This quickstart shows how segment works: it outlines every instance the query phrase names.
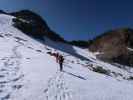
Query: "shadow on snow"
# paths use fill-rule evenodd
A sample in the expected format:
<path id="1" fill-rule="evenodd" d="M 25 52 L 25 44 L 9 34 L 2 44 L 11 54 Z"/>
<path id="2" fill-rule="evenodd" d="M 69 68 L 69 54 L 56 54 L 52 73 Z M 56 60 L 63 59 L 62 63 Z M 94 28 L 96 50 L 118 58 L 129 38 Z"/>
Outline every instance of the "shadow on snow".
<path id="1" fill-rule="evenodd" d="M 79 75 L 76 75 L 70 72 L 64 71 L 63 72 L 65 73 L 75 77 L 83 80 L 87 80 L 85 78 Z"/>

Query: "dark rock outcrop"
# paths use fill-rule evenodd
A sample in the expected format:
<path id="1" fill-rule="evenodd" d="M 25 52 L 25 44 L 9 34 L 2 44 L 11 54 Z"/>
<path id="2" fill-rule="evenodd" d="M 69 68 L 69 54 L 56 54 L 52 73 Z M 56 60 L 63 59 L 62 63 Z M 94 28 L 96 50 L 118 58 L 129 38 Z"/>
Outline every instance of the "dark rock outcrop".
<path id="1" fill-rule="evenodd" d="M 70 41 L 69 44 L 77 46 L 83 48 L 88 48 L 88 45 L 90 45 L 92 41 L 90 40 L 86 41 L 88 40 L 84 41 L 86 40 L 73 40 L 75 41 Z"/>
<path id="2" fill-rule="evenodd" d="M 133 52 L 131 48 L 133 48 L 133 29 L 125 28 L 121 29 L 118 29 L 104 33 L 104 34 L 94 39 L 91 45 L 89 46 L 89 50 L 93 52 L 99 52 L 101 53 L 97 55 L 97 59 L 98 58 L 105 61 L 113 62 L 125 65 L 132 66 L 133 66 Z"/>
<path id="3" fill-rule="evenodd" d="M 51 39 L 51 40 L 65 42 L 65 40 L 60 36 L 50 29 L 46 22 L 42 19 L 42 17 L 35 13 L 31 11 L 27 10 L 22 10 L 22 11 L 11 13 L 9 13 L 17 18 L 13 19 L 14 22 L 14 26 L 18 28 L 22 31 L 28 35 L 29 35 L 35 38 L 43 40 L 43 39 L 45 36 Z"/>

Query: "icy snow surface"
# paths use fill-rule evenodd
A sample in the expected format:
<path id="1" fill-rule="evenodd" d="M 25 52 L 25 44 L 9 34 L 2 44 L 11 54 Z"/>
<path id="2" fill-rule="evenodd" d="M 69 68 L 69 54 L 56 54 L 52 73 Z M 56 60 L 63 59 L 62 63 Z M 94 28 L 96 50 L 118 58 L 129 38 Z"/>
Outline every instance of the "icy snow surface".
<path id="1" fill-rule="evenodd" d="M 46 42 L 47 43 L 43 44 L 31 38 L 24 34 L 20 31 L 12 26 L 12 19 L 13 17 L 6 15 L 1 14 L 0 17 L 0 100 L 133 100 L 133 82 L 125 79 L 132 75 L 132 72 L 130 70 L 126 70 L 98 60 L 96 58 L 92 53 L 82 49 L 66 44 L 60 43 L 56 43 L 46 38 Z M 65 59 L 63 72 L 59 72 L 59 65 L 56 63 L 55 58 L 47 54 L 47 52 L 58 52 L 64 55 Z M 92 71 L 92 67 L 100 66 L 107 70 L 114 72 L 108 76 L 108 75 L 97 73 Z"/>

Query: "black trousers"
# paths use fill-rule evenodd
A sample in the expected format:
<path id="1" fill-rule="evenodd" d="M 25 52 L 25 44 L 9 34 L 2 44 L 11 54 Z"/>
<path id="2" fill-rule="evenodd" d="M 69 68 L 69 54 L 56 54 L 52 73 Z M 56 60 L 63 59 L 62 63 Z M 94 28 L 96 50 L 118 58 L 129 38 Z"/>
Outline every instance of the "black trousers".
<path id="1" fill-rule="evenodd" d="M 60 71 L 64 70 L 63 69 L 63 63 L 60 63 Z"/>

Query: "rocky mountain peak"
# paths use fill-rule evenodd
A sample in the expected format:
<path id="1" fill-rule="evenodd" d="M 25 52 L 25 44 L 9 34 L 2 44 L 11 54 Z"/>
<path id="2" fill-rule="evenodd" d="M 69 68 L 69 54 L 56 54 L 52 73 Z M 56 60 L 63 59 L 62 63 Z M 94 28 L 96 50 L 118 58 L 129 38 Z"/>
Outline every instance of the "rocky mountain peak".
<path id="1" fill-rule="evenodd" d="M 13 25 L 18 28 L 25 33 L 35 38 L 37 38 L 43 40 L 45 36 L 51 39 L 52 40 L 56 41 L 60 41 L 65 42 L 65 41 L 60 35 L 56 34 L 57 33 L 51 30 L 46 22 L 41 16 L 29 10 L 24 10 L 20 11 L 11 13 L 10 14 L 16 17 L 13 21 L 14 21 L 15 24 Z"/>
<path id="2" fill-rule="evenodd" d="M 122 29 L 117 29 L 106 32 L 100 36 L 94 39 L 92 44 L 89 46 L 89 50 L 93 52 L 99 52 L 99 55 L 98 53 L 97 58 L 101 59 L 105 61 L 109 61 L 117 63 L 126 65 L 131 66 L 133 65 L 133 51 L 131 51 L 131 50 L 133 47 L 133 29 L 127 28 L 120 28 Z M 130 51 L 129 49 L 130 48 Z"/>

